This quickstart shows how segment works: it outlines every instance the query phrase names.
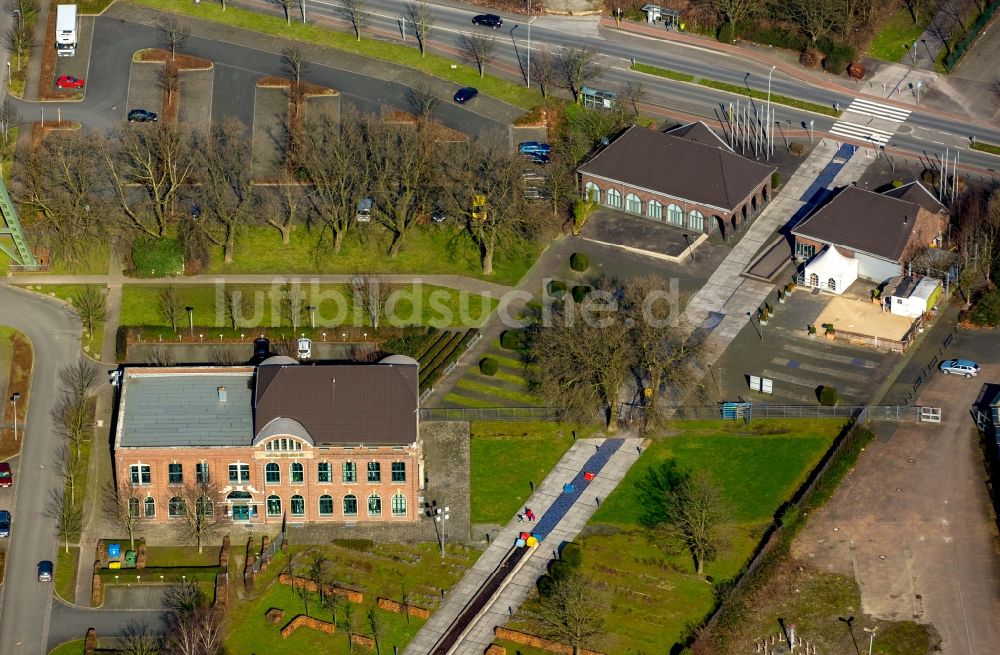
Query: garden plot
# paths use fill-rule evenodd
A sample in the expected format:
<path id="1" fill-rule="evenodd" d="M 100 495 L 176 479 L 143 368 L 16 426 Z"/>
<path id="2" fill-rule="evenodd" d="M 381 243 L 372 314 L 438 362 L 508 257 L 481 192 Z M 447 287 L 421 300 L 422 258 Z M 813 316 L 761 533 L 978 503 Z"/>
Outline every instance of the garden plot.
<path id="1" fill-rule="evenodd" d="M 526 370 L 519 353 L 501 348 L 500 341 L 494 341 L 486 352 L 483 359 L 491 358 L 497 362 L 496 374 L 485 375 L 482 360 L 469 368 L 465 374 L 445 397 L 444 407 L 525 407 L 542 406 L 542 399 L 530 390 L 525 376 Z"/>

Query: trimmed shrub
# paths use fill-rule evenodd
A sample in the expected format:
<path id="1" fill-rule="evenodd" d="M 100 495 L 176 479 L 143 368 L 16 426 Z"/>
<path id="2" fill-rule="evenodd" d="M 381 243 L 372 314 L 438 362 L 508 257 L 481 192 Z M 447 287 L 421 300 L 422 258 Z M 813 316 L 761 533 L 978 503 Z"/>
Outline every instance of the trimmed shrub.
<path id="1" fill-rule="evenodd" d="M 517 330 L 507 330 L 501 333 L 500 342 L 501 347 L 507 350 L 516 351 L 520 349 L 523 345 L 523 336 L 521 332 Z"/>
<path id="2" fill-rule="evenodd" d="M 799 61 L 801 65 L 807 68 L 815 68 L 820 62 L 822 55 L 818 50 L 812 47 L 807 47 L 800 53 Z"/>
<path id="3" fill-rule="evenodd" d="M 826 406 L 836 406 L 839 402 L 839 396 L 836 388 L 832 386 L 827 386 L 825 385 L 820 388 L 819 399 L 821 405 Z"/>
<path id="4" fill-rule="evenodd" d="M 805 151 L 805 146 L 800 142 L 792 142 L 789 147 L 790 152 L 794 155 L 799 156 L 803 155 Z"/>
<path id="5" fill-rule="evenodd" d="M 772 190 L 777 189 L 780 185 L 781 180 L 781 176 L 779 171 L 774 171 L 771 176 L 771 186 Z"/>
<path id="6" fill-rule="evenodd" d="M 573 574 L 573 567 L 565 561 L 561 560 L 553 560 L 549 566 L 549 574 L 555 582 L 564 580 Z"/>
<path id="7" fill-rule="evenodd" d="M 184 270 L 184 249 L 178 239 L 142 237 L 135 240 L 132 249 L 132 258 L 135 271 L 141 277 L 159 277 L 182 274 Z"/>
<path id="8" fill-rule="evenodd" d="M 718 41 L 724 43 L 732 43 L 735 35 L 733 27 L 730 22 L 725 22 L 718 28 L 717 35 Z"/>
<path id="9" fill-rule="evenodd" d="M 823 60 L 823 67 L 827 72 L 838 75 L 844 73 L 850 63 L 854 60 L 855 54 L 854 50 L 848 46 L 842 45 L 831 46 Z"/>
<path id="10" fill-rule="evenodd" d="M 564 544 L 560 552 L 560 558 L 576 570 L 582 563 L 582 548 L 577 544 L 573 542 L 569 542 Z"/>
<path id="11" fill-rule="evenodd" d="M 592 287 L 587 285 L 579 285 L 573 287 L 571 291 L 572 296 L 575 302 L 579 303 L 584 301 L 587 295 L 592 291 Z"/>
<path id="12" fill-rule="evenodd" d="M 589 259 L 584 253 L 573 253 L 570 257 L 570 266 L 573 271 L 580 272 L 586 271 L 589 267 Z"/>
<path id="13" fill-rule="evenodd" d="M 550 280 L 548 284 L 547 289 L 549 295 L 555 297 L 561 296 L 566 290 L 566 284 L 559 280 Z"/>
<path id="14" fill-rule="evenodd" d="M 498 364 L 497 360 L 491 357 L 485 357 L 480 362 L 479 366 L 481 374 L 488 376 L 494 376 L 498 370 Z"/>

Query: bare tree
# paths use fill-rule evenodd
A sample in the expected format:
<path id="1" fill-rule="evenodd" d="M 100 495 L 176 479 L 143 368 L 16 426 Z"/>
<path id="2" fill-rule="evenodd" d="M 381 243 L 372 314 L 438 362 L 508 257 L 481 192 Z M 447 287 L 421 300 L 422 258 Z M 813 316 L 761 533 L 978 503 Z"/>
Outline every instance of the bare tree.
<path id="1" fill-rule="evenodd" d="M 363 29 L 367 26 L 368 20 L 367 0 L 341 0 L 341 5 L 340 12 L 343 17 L 350 22 L 355 32 L 357 41 L 360 41 L 360 36 Z"/>
<path id="2" fill-rule="evenodd" d="M 144 502 L 147 494 L 141 486 L 133 485 L 129 479 L 120 479 L 117 485 L 109 481 L 102 493 L 101 505 L 104 516 L 118 528 L 124 530 L 130 542 L 130 549 L 135 550 L 135 535 L 142 527 L 145 521 Z"/>
<path id="3" fill-rule="evenodd" d="M 90 395 L 98 379 L 99 371 L 92 361 L 84 357 L 80 357 L 75 362 L 64 367 L 60 371 L 60 380 L 65 391 L 73 398 L 81 400 Z"/>
<path id="4" fill-rule="evenodd" d="M 384 625 L 381 617 L 374 606 L 369 609 L 367 616 L 367 621 L 373 637 L 376 649 L 377 655 L 380 655 L 380 642 L 381 638 L 384 633 Z"/>
<path id="5" fill-rule="evenodd" d="M 178 50 L 183 47 L 190 35 L 190 29 L 186 26 L 182 26 L 174 16 L 166 16 L 158 19 L 157 24 L 160 34 L 160 40 L 165 49 L 169 50 L 171 59 L 175 59 Z"/>
<path id="6" fill-rule="evenodd" d="M 155 346 L 149 350 L 146 359 L 147 363 L 153 366 L 171 366 L 177 362 L 171 350 L 165 347 Z"/>
<path id="7" fill-rule="evenodd" d="M 7 4 L 13 13 L 19 12 L 21 17 L 21 22 L 28 22 L 34 20 L 38 14 L 39 8 L 37 0 L 13 0 Z"/>
<path id="8" fill-rule="evenodd" d="M 911 16 L 913 23 L 918 24 L 920 17 L 920 11 L 922 4 L 921 0 L 903 0 L 904 4 Z"/>
<path id="9" fill-rule="evenodd" d="M 946 56 L 950 56 L 952 51 L 951 42 L 953 33 L 955 28 L 951 21 L 947 20 L 947 16 L 943 12 L 935 16 L 927 27 L 927 31 L 933 40 L 941 46 L 945 48 Z"/>
<path id="10" fill-rule="evenodd" d="M 530 58 L 530 77 L 538 85 L 544 99 L 548 97 L 548 93 L 555 84 L 558 78 L 559 70 L 558 72 L 557 60 L 548 49 L 543 47 L 535 51 Z"/>
<path id="11" fill-rule="evenodd" d="M 568 644 L 576 654 L 595 637 L 602 633 L 607 610 L 606 600 L 600 592 L 597 582 L 575 573 L 555 583 L 550 594 L 542 597 L 539 609 L 531 613 L 531 617 L 537 622 L 543 635 L 555 641 Z"/>
<path id="12" fill-rule="evenodd" d="M 215 506 L 215 499 L 219 497 L 220 493 L 218 484 L 211 480 L 189 482 L 183 486 L 179 496 L 183 505 L 179 526 L 187 537 L 196 543 L 200 554 L 203 549 L 203 542 L 213 534 L 224 522 L 222 514 Z"/>
<path id="13" fill-rule="evenodd" d="M 429 119 L 439 104 L 440 100 L 428 85 L 423 84 L 416 87 L 407 87 L 406 92 L 405 91 L 407 100 L 418 119 Z"/>
<path id="14" fill-rule="evenodd" d="M 546 168 L 546 175 L 543 185 L 552 208 L 553 217 L 558 216 L 561 209 L 565 208 L 577 194 L 578 190 L 577 180 L 575 170 L 560 151 L 553 151 L 550 161 Z"/>
<path id="15" fill-rule="evenodd" d="M 430 6 L 425 0 L 418 0 L 408 3 L 406 10 L 406 19 L 412 32 L 418 41 L 418 46 L 422 56 L 426 56 L 426 47 L 430 32 L 435 22 Z"/>
<path id="16" fill-rule="evenodd" d="M 646 91 L 641 82 L 633 81 L 628 81 L 619 88 L 618 103 L 627 104 L 631 106 L 636 117 L 640 115 L 639 104 L 645 101 L 646 97 Z"/>
<path id="17" fill-rule="evenodd" d="M 279 231 L 283 245 L 289 245 L 291 231 L 302 210 L 306 205 L 309 195 L 309 188 L 298 179 L 286 172 L 284 178 L 272 187 L 272 192 L 266 195 L 261 204 L 266 208 L 262 213 L 267 223 Z M 260 188 L 258 184 L 258 193 Z"/>
<path id="18" fill-rule="evenodd" d="M 484 76 L 486 67 L 495 57 L 497 43 L 495 37 L 475 34 L 470 35 L 466 34 L 460 34 L 457 44 L 462 53 L 463 58 L 468 62 L 476 66 L 479 72 L 481 78 Z"/>
<path id="19" fill-rule="evenodd" d="M 836 0 L 789 0 L 784 6 L 788 15 L 799 27 L 815 47 L 817 41 L 835 32 L 844 20 L 844 16 L 840 6 Z"/>
<path id="20" fill-rule="evenodd" d="M 273 2 L 281 7 L 284 13 L 286 20 L 286 24 L 290 26 L 290 17 L 291 9 L 294 5 L 294 0 L 272 0 Z"/>
<path id="21" fill-rule="evenodd" d="M 31 47 L 33 39 L 26 23 L 24 21 L 12 23 L 5 34 L 4 44 L 8 51 L 15 55 L 16 65 L 16 70 L 21 71 L 21 56 Z"/>
<path id="22" fill-rule="evenodd" d="M 65 484 L 69 489 L 69 502 L 74 504 L 76 503 L 75 490 L 77 481 L 82 473 L 83 466 L 80 457 L 65 443 L 61 443 L 57 448 L 55 455 L 55 460 L 57 469 Z"/>
<path id="23" fill-rule="evenodd" d="M 747 19 L 760 12 L 764 7 L 764 0 L 709 0 L 709 5 L 719 14 L 725 17 L 726 21 L 732 25 L 734 35 L 737 34 L 737 25 Z"/>
<path id="24" fill-rule="evenodd" d="M 3 133 L 3 143 L 7 146 L 7 139 L 9 130 L 20 124 L 22 118 L 17 107 L 13 102 L 10 97 L 6 97 L 0 107 L 0 129 Z"/>
<path id="25" fill-rule="evenodd" d="M 223 613 L 208 604 L 207 600 L 194 583 L 185 582 L 169 587 L 165 593 L 165 605 L 168 612 L 168 623 L 166 651 L 170 655 L 220 655 L 224 638 Z"/>
<path id="26" fill-rule="evenodd" d="M 72 297 L 73 306 L 86 328 L 88 333 L 93 333 L 94 325 L 103 321 L 106 313 L 104 293 L 97 287 L 93 285 L 86 285 Z"/>
<path id="27" fill-rule="evenodd" d="M 306 303 L 306 298 L 304 293 L 298 283 L 284 284 L 280 289 L 280 296 L 279 300 L 280 306 L 281 316 L 289 322 L 293 331 L 297 329 L 304 315 Z"/>
<path id="28" fill-rule="evenodd" d="M 54 521 L 57 536 L 63 543 L 65 552 L 69 553 L 69 542 L 78 538 L 83 526 L 82 504 L 72 502 L 67 496 L 64 489 L 53 489 L 50 498 L 45 507 L 45 515 Z"/>
<path id="29" fill-rule="evenodd" d="M 303 77 L 311 71 L 311 66 L 305 58 L 303 51 L 296 46 L 283 49 L 281 57 L 283 73 L 292 81 L 289 91 L 290 107 L 291 112 L 290 117 L 293 121 L 298 118 L 303 108 L 304 92 Z"/>
<path id="30" fill-rule="evenodd" d="M 970 8 L 968 0 L 944 0 L 939 7 L 939 12 L 953 21 L 955 25 L 961 33 L 967 32 L 966 21 L 969 18 Z"/>
<path id="31" fill-rule="evenodd" d="M 238 328 L 243 320 L 253 312 L 253 298 L 251 294 L 243 289 L 227 286 L 223 294 L 224 309 L 230 325 L 233 330 Z"/>
<path id="32" fill-rule="evenodd" d="M 371 274 L 355 275 L 351 281 L 349 289 L 353 302 L 356 311 L 365 314 L 373 328 L 378 328 L 389 296 L 391 292 L 391 287 L 385 279 Z"/>
<path id="33" fill-rule="evenodd" d="M 996 74 L 995 73 L 990 83 L 990 89 L 993 94 L 1000 100 L 1000 75 Z"/>
<path id="34" fill-rule="evenodd" d="M 169 105 L 173 104 L 181 89 L 181 78 L 178 70 L 176 66 L 167 63 L 157 71 L 157 87 L 165 94 L 165 104 Z"/>
<path id="35" fill-rule="evenodd" d="M 119 632 L 117 654 L 122 655 L 159 655 L 161 648 L 161 639 L 144 623 L 132 622 L 127 625 Z"/>
<path id="36" fill-rule="evenodd" d="M 174 286 L 161 287 L 158 293 L 158 307 L 160 315 L 170 324 L 172 330 L 176 332 L 178 322 L 182 319 L 185 305 L 176 287 Z"/>
<path id="37" fill-rule="evenodd" d="M 582 48 L 568 47 L 561 49 L 556 58 L 556 68 L 562 81 L 563 86 L 572 93 L 575 102 L 579 101 L 580 88 L 591 79 L 599 75 L 602 68 L 596 63 L 597 52 L 590 48 Z"/>

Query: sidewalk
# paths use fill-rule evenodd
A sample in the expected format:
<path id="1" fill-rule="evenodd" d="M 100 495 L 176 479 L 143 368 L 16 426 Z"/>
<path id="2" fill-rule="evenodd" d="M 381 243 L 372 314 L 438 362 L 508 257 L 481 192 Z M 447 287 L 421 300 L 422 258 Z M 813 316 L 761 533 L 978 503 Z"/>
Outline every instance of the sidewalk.
<path id="1" fill-rule="evenodd" d="M 530 551 L 527 562 L 516 572 L 490 606 L 481 615 L 455 650 L 455 654 L 480 655 L 493 642 L 495 626 L 504 625 L 512 613 L 528 596 L 560 545 L 576 537 L 598 507 L 597 498 L 604 499 L 614 490 L 638 458 L 641 438 L 626 438 L 582 494 L 544 538 L 540 546 Z M 563 495 L 563 485 L 577 476 L 595 453 L 595 449 L 609 440 L 585 439 L 576 442 L 537 488 L 526 504 L 538 514 L 538 523 L 519 523 L 514 517 L 493 540 L 489 548 L 450 592 L 445 602 L 420 630 L 405 650 L 403 655 L 423 655 L 429 652 L 508 553 L 520 532 L 544 527 L 546 514 Z"/>

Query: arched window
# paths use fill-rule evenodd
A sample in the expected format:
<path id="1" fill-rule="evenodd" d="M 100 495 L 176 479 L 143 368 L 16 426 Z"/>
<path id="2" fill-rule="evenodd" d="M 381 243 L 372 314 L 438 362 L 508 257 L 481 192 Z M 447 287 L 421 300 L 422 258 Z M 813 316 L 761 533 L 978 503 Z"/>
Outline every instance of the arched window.
<path id="1" fill-rule="evenodd" d="M 829 278 L 827 284 L 829 290 L 832 291 L 836 291 L 836 280 L 833 278 Z"/>
<path id="2" fill-rule="evenodd" d="M 265 443 L 265 450 L 270 451 L 302 451 L 302 444 L 299 440 L 284 438 L 276 438 Z"/>
<path id="3" fill-rule="evenodd" d="M 304 481 L 304 468 L 302 463 L 298 462 L 293 462 L 290 466 L 290 480 L 292 484 L 302 484 Z"/>
<path id="4" fill-rule="evenodd" d="M 704 215 L 698 210 L 693 209 L 688 213 L 689 223 L 689 227 L 694 230 L 703 231 L 704 229 Z"/>
<path id="5" fill-rule="evenodd" d="M 272 462 L 265 464 L 265 484 L 280 484 L 280 468 L 279 464 Z"/>
<path id="6" fill-rule="evenodd" d="M 352 495 L 346 495 L 343 500 L 343 511 L 345 516 L 356 516 L 358 511 L 357 500 L 356 496 Z"/>
<path id="7" fill-rule="evenodd" d="M 683 217 L 683 211 L 680 206 L 671 203 L 668 207 L 668 222 L 677 225 L 683 225 L 684 220 Z"/>
<path id="8" fill-rule="evenodd" d="M 333 498 L 329 495 L 321 495 L 319 499 L 319 514 L 323 516 L 328 516 L 333 514 Z"/>
<path id="9" fill-rule="evenodd" d="M 663 221 L 663 208 L 662 204 L 655 200 L 650 200 L 647 204 L 647 214 L 649 218 L 660 221 Z"/>
<path id="10" fill-rule="evenodd" d="M 398 492 L 392 497 L 391 502 L 392 512 L 393 516 L 402 516 L 406 514 L 406 497 L 401 493 Z"/>
<path id="11" fill-rule="evenodd" d="M 281 497 L 274 495 L 269 495 L 266 500 L 266 510 L 268 516 L 280 516 L 282 512 L 282 506 Z"/>
<path id="12" fill-rule="evenodd" d="M 184 500 L 179 497 L 171 497 L 168 503 L 168 516 L 171 518 L 177 518 L 185 516 L 186 506 Z"/>
<path id="13" fill-rule="evenodd" d="M 637 214 L 642 214 L 642 201 L 638 196 L 630 192 L 626 197 L 626 211 Z"/>
<path id="14" fill-rule="evenodd" d="M 601 190 L 599 186 L 592 182 L 587 182 L 585 185 L 585 195 L 587 200 L 600 203 L 601 198 Z"/>
<path id="15" fill-rule="evenodd" d="M 305 514 L 305 508 L 303 496 L 296 494 L 291 497 L 290 502 L 290 511 L 293 516 L 301 516 Z"/>
<path id="16" fill-rule="evenodd" d="M 129 516 L 134 519 L 139 518 L 140 514 L 140 502 L 138 498 L 128 498 L 128 506 Z"/>
<path id="17" fill-rule="evenodd" d="M 622 208 L 622 193 L 615 189 L 609 189 L 606 193 L 606 204 L 611 207 L 618 208 Z"/>
<path id="18" fill-rule="evenodd" d="M 144 501 L 144 508 L 145 516 L 147 519 L 155 517 L 155 500 L 151 497 L 147 497 Z"/>
<path id="19" fill-rule="evenodd" d="M 811 287 L 818 287 L 819 285 L 819 281 L 818 274 L 814 273 L 813 272 L 810 276 L 809 283 Z"/>
<path id="20" fill-rule="evenodd" d="M 381 500 L 380 496 L 376 494 L 371 494 L 368 499 L 368 512 L 369 516 L 380 516 L 382 511 Z"/>

